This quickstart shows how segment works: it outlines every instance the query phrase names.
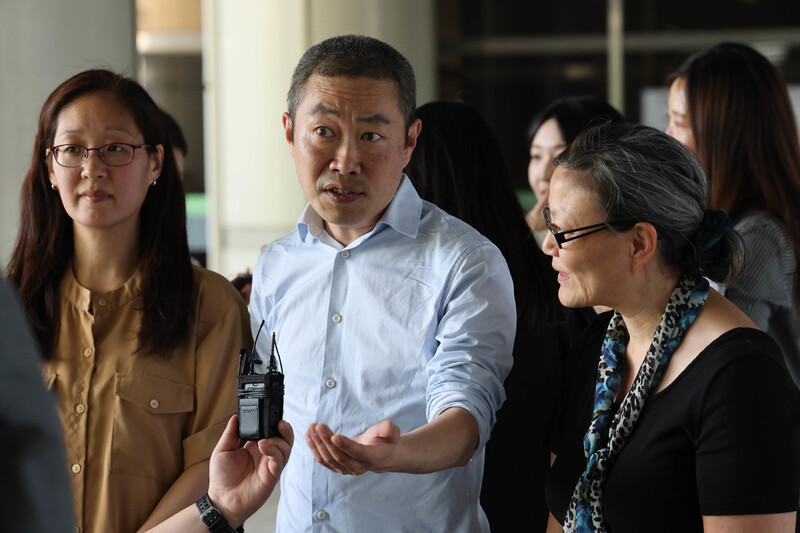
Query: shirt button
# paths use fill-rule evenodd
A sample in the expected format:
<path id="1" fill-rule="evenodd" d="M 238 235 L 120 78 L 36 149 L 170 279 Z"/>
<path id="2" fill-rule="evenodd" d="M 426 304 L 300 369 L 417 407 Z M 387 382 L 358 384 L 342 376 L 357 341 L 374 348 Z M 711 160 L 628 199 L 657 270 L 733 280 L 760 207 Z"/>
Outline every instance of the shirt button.
<path id="1" fill-rule="evenodd" d="M 83 352 L 84 357 L 89 357 L 91 356 L 93 352 L 92 348 L 87 347 L 87 348 L 84 349 Z"/>
<path id="2" fill-rule="evenodd" d="M 316 517 L 320 520 L 322 520 L 326 519 L 328 515 L 327 515 L 326 511 L 322 510 L 318 510 L 316 513 Z"/>
<path id="3" fill-rule="evenodd" d="M 76 463 L 77 464 L 73 464 L 71 467 L 72 472 L 76 474 L 80 473 L 81 469 L 81 465 Z"/>
<path id="4" fill-rule="evenodd" d="M 332 316 L 332 321 L 335 323 L 340 323 L 342 319 L 341 315 L 337 313 Z"/>
<path id="5" fill-rule="evenodd" d="M 74 533 L 79 533 L 81 532 L 81 528 L 78 526 L 74 526 Z"/>
<path id="6" fill-rule="evenodd" d="M 351 253 L 347 250 L 343 250 L 341 253 L 341 257 L 345 259 L 349 258 L 350 254 Z"/>
<path id="7" fill-rule="evenodd" d="M 84 404 L 80 403 L 75 406 L 75 411 L 79 414 L 81 414 L 85 412 L 86 408 Z"/>
<path id="8" fill-rule="evenodd" d="M 334 388 L 336 385 L 336 381 L 333 379 L 330 378 L 325 381 L 325 386 L 330 389 Z"/>
<path id="9" fill-rule="evenodd" d="M 106 298 L 102 297 L 98 299 L 98 305 L 102 306 L 106 306 L 108 302 Z"/>
<path id="10" fill-rule="evenodd" d="M 157 409 L 159 406 L 160 405 L 158 400 L 156 399 L 151 399 L 149 403 L 150 407 L 153 409 Z"/>

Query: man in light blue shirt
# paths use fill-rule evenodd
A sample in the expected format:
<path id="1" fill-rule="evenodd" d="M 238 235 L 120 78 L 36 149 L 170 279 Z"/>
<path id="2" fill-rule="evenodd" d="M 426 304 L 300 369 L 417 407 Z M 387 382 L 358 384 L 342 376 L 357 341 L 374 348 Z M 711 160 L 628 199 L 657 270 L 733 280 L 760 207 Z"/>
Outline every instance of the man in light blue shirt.
<path id="1" fill-rule="evenodd" d="M 263 250 L 254 270 L 250 307 L 255 332 L 263 319 L 266 333 L 275 331 L 284 366 L 286 391 L 284 418 L 305 435 L 306 445 L 297 444 L 282 476 L 277 531 L 389 531 L 488 532 L 488 524 L 479 504 L 484 446 L 504 398 L 503 381 L 511 367 L 516 318 L 512 283 L 505 261 L 495 246 L 465 223 L 420 199 L 404 172 L 422 126 L 415 116 L 415 79 L 409 61 L 385 43 L 365 36 L 342 36 L 324 41 L 307 50 L 294 72 L 283 122 L 300 183 L 309 201 L 295 229 Z M 259 353 L 269 353 L 269 342 L 260 342 Z"/>

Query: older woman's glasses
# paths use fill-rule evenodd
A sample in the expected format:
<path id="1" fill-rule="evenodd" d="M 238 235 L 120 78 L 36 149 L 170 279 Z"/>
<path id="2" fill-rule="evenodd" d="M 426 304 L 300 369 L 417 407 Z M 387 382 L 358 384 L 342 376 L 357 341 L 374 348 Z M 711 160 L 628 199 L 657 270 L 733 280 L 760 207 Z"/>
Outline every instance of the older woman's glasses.
<path id="1" fill-rule="evenodd" d="M 552 234 L 557 244 L 558 248 L 562 248 L 563 243 L 581 238 L 604 230 L 609 229 L 609 228 L 606 222 L 569 230 L 561 231 L 559 227 L 552 224 L 549 207 L 545 207 L 543 213 L 546 227 Z M 571 233 L 580 232 L 585 230 L 585 233 L 570 237 L 566 237 L 565 235 Z"/>
<path id="2" fill-rule="evenodd" d="M 88 148 L 81 145 L 73 144 L 66 144 L 50 147 L 49 152 L 53 154 L 56 161 L 60 166 L 70 168 L 80 167 L 87 161 L 90 151 L 97 150 L 102 161 L 109 166 L 125 166 L 131 163 L 135 154 L 136 149 L 150 146 L 146 144 L 136 145 L 125 143 L 111 143 L 95 148 Z"/>

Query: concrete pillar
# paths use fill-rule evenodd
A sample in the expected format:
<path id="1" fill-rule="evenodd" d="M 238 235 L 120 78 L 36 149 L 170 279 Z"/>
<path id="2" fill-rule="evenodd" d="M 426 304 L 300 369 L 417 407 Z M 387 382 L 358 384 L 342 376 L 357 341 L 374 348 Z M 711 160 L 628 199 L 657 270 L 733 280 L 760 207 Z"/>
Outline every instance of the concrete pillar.
<path id="1" fill-rule="evenodd" d="M 227 0 L 202 0 L 206 191 L 208 206 L 208 265 L 225 275 L 253 267 L 261 246 L 284 234 L 294 226 L 306 200 L 297 182 L 294 164 L 283 136 L 281 116 L 286 109 L 285 99 L 292 71 L 303 52 L 310 46 L 328 37 L 348 33 L 363 33 L 386 41 L 406 56 L 414 66 L 418 82 L 418 103 L 429 101 L 436 95 L 433 0 L 386 1 L 382 0 L 237 0 L 235 10 Z"/>
<path id="2" fill-rule="evenodd" d="M 607 94 L 608 102 L 625 115 L 625 96 L 624 91 L 625 87 L 624 34 L 624 0 L 607 0 L 607 80 Z"/>
<path id="3" fill-rule="evenodd" d="M 45 99 L 56 86 L 72 75 L 89 68 L 108 68 L 131 76 L 135 75 L 135 13 L 134 0 L 71 0 L 67 2 L 54 2 L 50 0 L 0 0 L 0 110 L 0 234 L 0 261 L 4 271 L 14 245 L 18 224 L 20 187 L 30 163 L 38 116 Z"/>

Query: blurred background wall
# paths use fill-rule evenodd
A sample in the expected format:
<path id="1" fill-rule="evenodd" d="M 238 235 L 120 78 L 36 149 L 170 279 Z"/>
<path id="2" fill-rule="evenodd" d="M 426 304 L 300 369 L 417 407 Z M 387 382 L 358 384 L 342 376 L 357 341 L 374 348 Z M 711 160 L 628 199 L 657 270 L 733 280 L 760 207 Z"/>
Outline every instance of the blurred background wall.
<path id="1" fill-rule="evenodd" d="M 391 43 L 412 61 L 419 81 L 418 105 L 434 99 L 461 99 L 483 113 L 501 142 L 509 169 L 526 203 L 527 123 L 538 110 L 562 95 L 592 94 L 607 98 L 629 118 L 665 128 L 666 76 L 694 50 L 728 39 L 754 45 L 777 65 L 793 92 L 797 111 L 800 76 L 800 2 L 789 0 L 559 0 L 403 0 L 83 0 L 0 0 L 0 261 L 6 265 L 18 224 L 18 192 L 30 159 L 38 112 L 50 90 L 69 76 L 85 68 L 106 67 L 136 77 L 182 126 L 189 145 L 186 179 L 190 242 L 194 254 L 211 268 L 228 275 L 253 266 L 260 247 L 292 228 L 305 202 L 282 134 L 281 121 L 291 70 L 306 47 L 334 34 L 367 33 Z"/>

